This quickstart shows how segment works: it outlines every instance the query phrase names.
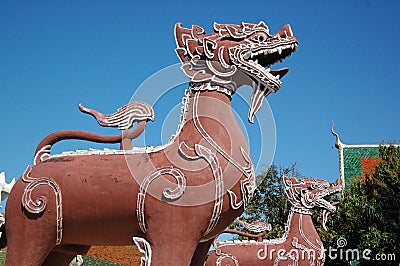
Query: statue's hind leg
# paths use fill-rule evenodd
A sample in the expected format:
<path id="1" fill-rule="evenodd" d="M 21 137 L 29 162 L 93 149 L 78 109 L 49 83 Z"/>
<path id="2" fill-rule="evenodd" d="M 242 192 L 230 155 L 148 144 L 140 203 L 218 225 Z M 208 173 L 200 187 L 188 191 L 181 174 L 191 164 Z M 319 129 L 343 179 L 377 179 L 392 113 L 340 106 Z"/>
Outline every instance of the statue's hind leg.
<path id="1" fill-rule="evenodd" d="M 212 239 L 205 242 L 199 243 L 192 258 L 191 264 L 189 265 L 194 266 L 200 266 L 204 265 L 205 260 L 207 256 L 207 254 L 213 241 L 213 239 Z"/>
<path id="2" fill-rule="evenodd" d="M 5 210 L 7 219 L 6 226 L 6 233 L 8 248 L 7 247 L 6 266 L 34 266 L 41 265 L 52 250 L 56 244 L 57 236 L 57 230 L 56 219 L 54 213 L 54 209 L 48 208 L 43 212 L 39 214 L 33 214 L 26 212 L 22 207 Z M 14 203 L 16 197 L 12 197 L 10 203 Z M 19 200 L 18 204 L 21 204 Z"/>
<path id="3" fill-rule="evenodd" d="M 54 247 L 56 239 L 56 227 L 51 228 L 51 230 L 47 230 L 47 225 L 39 222 L 36 220 L 27 220 L 25 223 L 21 222 L 17 222 L 12 219 L 8 219 L 6 227 L 7 239 L 8 245 L 5 266 L 40 266 Z"/>
<path id="4" fill-rule="evenodd" d="M 169 239 L 170 242 L 162 245 L 152 245 L 152 254 L 151 265 L 163 265 L 186 266 L 190 265 L 192 257 L 195 251 L 197 244 L 195 243 L 190 243 L 190 241 L 181 240 L 173 239 Z"/>
<path id="5" fill-rule="evenodd" d="M 138 247 L 140 252 L 144 253 L 142 260 L 142 265 L 146 266 L 153 265 L 157 265 L 164 266 L 162 265 L 186 266 L 190 265 L 191 260 L 196 248 L 197 244 L 197 239 L 194 239 L 189 236 L 184 238 L 178 235 L 171 235 L 167 233 L 164 235 L 156 238 L 152 240 L 150 245 L 145 239 L 133 237 L 135 243 Z"/>

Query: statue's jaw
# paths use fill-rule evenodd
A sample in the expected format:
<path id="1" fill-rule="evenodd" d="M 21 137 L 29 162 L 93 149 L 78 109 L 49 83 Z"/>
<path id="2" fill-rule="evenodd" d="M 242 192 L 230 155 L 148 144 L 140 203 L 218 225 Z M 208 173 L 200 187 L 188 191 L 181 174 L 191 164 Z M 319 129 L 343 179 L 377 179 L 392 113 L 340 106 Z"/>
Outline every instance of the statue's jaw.
<path id="1" fill-rule="evenodd" d="M 272 92 L 277 92 L 272 88 L 267 86 L 266 87 L 264 83 L 259 82 L 258 80 L 253 78 L 252 86 L 253 88 L 253 93 L 251 97 L 249 113 L 248 114 L 248 119 L 250 123 L 254 123 L 254 117 L 256 113 L 261 107 L 264 98 Z M 268 70 L 269 74 L 278 79 L 282 78 L 288 71 L 288 68 L 283 68 L 279 70 Z"/>
<path id="2" fill-rule="evenodd" d="M 268 35 L 265 33 L 256 33 L 251 40 L 244 44 L 237 45 L 229 49 L 230 57 L 233 64 L 235 65 L 252 80 L 252 85 L 254 92 L 251 98 L 251 106 L 249 112 L 248 119 L 252 124 L 254 121 L 254 116 L 261 106 L 263 100 L 269 93 L 278 91 L 282 83 L 280 80 L 288 71 L 287 67 L 277 70 L 271 70 L 270 66 L 288 57 L 297 50 L 298 42 L 293 33 L 289 25 L 285 25 L 279 32 L 273 35 Z M 257 43 L 252 39 L 258 38 Z"/>

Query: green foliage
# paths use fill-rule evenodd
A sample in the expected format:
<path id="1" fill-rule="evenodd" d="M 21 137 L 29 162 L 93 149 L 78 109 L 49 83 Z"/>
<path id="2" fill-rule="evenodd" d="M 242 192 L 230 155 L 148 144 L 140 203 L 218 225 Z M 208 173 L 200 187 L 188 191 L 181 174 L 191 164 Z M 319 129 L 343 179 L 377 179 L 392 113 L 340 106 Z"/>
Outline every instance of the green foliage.
<path id="1" fill-rule="evenodd" d="M 291 176 L 299 176 L 295 163 L 289 167 L 282 167 L 280 168 L 274 165 L 271 166 L 268 171 L 257 177 L 257 180 L 263 179 L 257 188 L 251 201 L 244 214 L 239 219 L 250 223 L 259 220 L 263 220 L 269 222 L 272 226 L 272 230 L 267 233 L 264 237 L 266 239 L 272 239 L 280 237 L 284 234 L 285 226 L 290 208 L 291 206 L 287 199 L 284 186 L 282 180 L 282 175 Z M 251 233 L 241 226 L 235 223 L 230 226 L 233 229 Z M 249 238 L 240 236 L 239 239 L 247 239 Z"/>
<path id="2" fill-rule="evenodd" d="M 345 191 L 343 199 L 337 207 L 337 212 L 330 217 L 329 230 L 325 231 L 320 227 L 316 229 L 324 243 L 325 248 L 330 247 L 337 248 L 337 240 L 344 237 L 347 241 L 347 245 L 342 249 L 358 249 L 362 258 L 362 252 L 367 249 L 373 251 L 367 256 L 374 258 L 376 254 L 395 254 L 396 261 L 374 261 L 362 259 L 358 261 L 358 265 L 398 265 L 400 257 L 400 187 L 400 148 L 392 146 L 381 146 L 379 149 L 379 157 L 383 160 L 376 166 L 375 173 L 366 176 L 365 181 L 358 177 L 353 178 L 350 183 L 350 187 Z M 343 256 L 341 260 L 337 258 L 333 260 L 327 256 L 326 265 L 343 265 L 352 259 Z M 314 224 L 318 226 L 318 221 Z"/>
<path id="3" fill-rule="evenodd" d="M 83 266 L 123 266 L 120 264 L 111 262 L 99 259 L 89 257 L 85 256 L 83 256 Z"/>
<path id="4" fill-rule="evenodd" d="M 1 250 L 0 253 L 0 265 L 5 265 L 5 261 L 6 251 L 5 250 Z"/>

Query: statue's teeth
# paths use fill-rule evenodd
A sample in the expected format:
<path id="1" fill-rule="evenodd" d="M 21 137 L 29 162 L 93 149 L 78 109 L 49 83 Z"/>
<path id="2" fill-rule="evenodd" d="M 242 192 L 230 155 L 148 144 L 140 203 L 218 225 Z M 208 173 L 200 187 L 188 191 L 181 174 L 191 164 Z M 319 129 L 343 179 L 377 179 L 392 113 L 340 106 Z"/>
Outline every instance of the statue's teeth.
<path id="1" fill-rule="evenodd" d="M 277 47 L 277 50 L 280 55 L 282 52 L 282 47 Z"/>
<path id="2" fill-rule="evenodd" d="M 250 50 L 249 52 L 248 50 L 243 56 L 243 58 L 247 60 L 248 59 L 250 58 L 251 54 Z"/>

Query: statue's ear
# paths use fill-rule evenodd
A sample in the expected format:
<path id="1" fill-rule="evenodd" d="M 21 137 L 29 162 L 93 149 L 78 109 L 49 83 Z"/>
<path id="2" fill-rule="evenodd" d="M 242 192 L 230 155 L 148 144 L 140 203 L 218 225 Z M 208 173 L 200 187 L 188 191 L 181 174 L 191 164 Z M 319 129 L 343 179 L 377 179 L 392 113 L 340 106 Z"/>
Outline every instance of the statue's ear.
<path id="1" fill-rule="evenodd" d="M 185 47 L 185 45 L 186 39 L 191 37 L 191 30 L 186 28 L 183 28 L 181 22 L 180 24 L 179 22 L 175 24 L 175 30 L 174 28 L 176 43 L 177 43 L 177 47 Z"/>
<path id="2" fill-rule="evenodd" d="M 284 185 L 285 184 L 287 184 L 288 179 L 290 178 L 284 175 L 283 178 Z"/>
<path id="3" fill-rule="evenodd" d="M 200 40 L 201 38 L 201 34 L 202 36 L 205 32 L 203 28 L 197 25 L 194 25 L 193 23 L 191 33 L 192 33 L 192 37 L 197 40 Z"/>
<path id="4" fill-rule="evenodd" d="M 260 21 L 257 26 L 261 28 L 263 28 L 267 30 L 268 32 L 269 30 L 269 29 L 267 25 L 262 21 Z"/>
<path id="5" fill-rule="evenodd" d="M 289 177 L 284 175 L 283 178 L 283 180 L 286 187 L 294 185 L 292 184 L 297 184 L 297 179 L 294 177 Z"/>
<path id="6" fill-rule="evenodd" d="M 214 27 L 214 31 L 219 32 L 223 27 L 221 24 L 214 22 L 213 27 Z"/>
<path id="7" fill-rule="evenodd" d="M 236 26 L 234 25 L 227 25 L 226 28 L 232 38 L 239 39 L 245 38 L 246 36 L 246 34 L 240 29 Z"/>

